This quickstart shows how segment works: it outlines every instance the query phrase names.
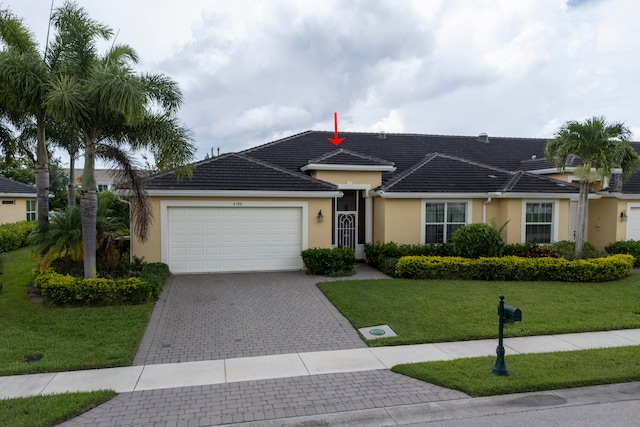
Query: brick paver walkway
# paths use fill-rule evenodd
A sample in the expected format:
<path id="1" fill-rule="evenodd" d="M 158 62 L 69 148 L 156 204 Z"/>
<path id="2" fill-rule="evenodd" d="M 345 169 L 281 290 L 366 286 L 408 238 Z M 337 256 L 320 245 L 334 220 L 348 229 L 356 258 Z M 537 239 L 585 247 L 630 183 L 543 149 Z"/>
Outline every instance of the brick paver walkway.
<path id="1" fill-rule="evenodd" d="M 467 398 L 465 394 L 412 379 L 384 370 L 288 378 L 173 389 L 155 390 L 120 394 L 110 401 L 70 421 L 63 423 L 61 427 L 93 426 L 97 427 L 126 426 L 206 426 L 314 415 Z"/>
<path id="2" fill-rule="evenodd" d="M 173 276 L 157 303 L 134 363 L 141 365 L 359 348 L 367 347 L 346 319 L 328 301 L 315 285 L 320 279 L 300 272 L 279 272 Z M 60 425 L 65 427 L 88 426 L 204 426 L 285 418 L 466 398 L 466 394 L 425 383 L 384 370 L 332 374 L 122 393 L 110 401 Z M 354 279 L 387 277 L 365 265 L 360 265 Z"/>

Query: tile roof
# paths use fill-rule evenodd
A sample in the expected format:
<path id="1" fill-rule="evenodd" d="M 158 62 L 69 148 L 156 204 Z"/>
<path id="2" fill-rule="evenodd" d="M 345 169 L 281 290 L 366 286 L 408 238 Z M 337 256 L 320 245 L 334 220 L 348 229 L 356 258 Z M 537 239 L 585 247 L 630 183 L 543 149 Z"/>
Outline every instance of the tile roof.
<path id="1" fill-rule="evenodd" d="M 338 191 L 337 186 L 310 177 L 302 173 L 289 171 L 242 154 L 231 153 L 205 160 L 197 163 L 192 178 L 187 177 L 178 182 L 172 172 L 166 172 L 149 177 L 147 186 L 148 190 L 161 189 L 214 190 L 225 190 L 284 191 Z"/>
<path id="2" fill-rule="evenodd" d="M 565 183 L 520 171 L 514 172 L 486 165 L 466 159 L 438 153 L 431 153 L 411 168 L 391 181 L 378 188 L 384 192 L 413 193 L 506 193 L 510 192 L 561 193 L 579 193 L 579 187 L 571 184 Z"/>
<path id="3" fill-rule="evenodd" d="M 339 149 L 336 151 L 330 151 L 317 158 L 309 160 L 308 164 L 339 165 L 377 166 L 394 166 L 393 162 L 371 156 L 365 155 L 344 149 Z"/>
<path id="4" fill-rule="evenodd" d="M 150 179 L 150 188 L 216 189 L 241 190 L 270 190 L 285 191 L 295 188 L 326 190 L 323 184 L 302 172 L 310 164 L 335 165 L 378 166 L 382 169 L 394 166 L 396 171 L 382 171 L 383 188 L 408 189 L 404 191 L 437 192 L 465 191 L 491 192 L 507 188 L 514 192 L 548 192 L 569 193 L 575 190 L 570 186 L 527 173 L 513 175 L 516 171 L 527 172 L 553 169 L 553 165 L 544 160 L 544 149 L 547 139 L 537 138 L 519 138 L 464 136 L 344 132 L 339 135 L 346 138 L 338 147 L 327 140 L 334 133 L 321 131 L 307 131 L 236 153 L 207 160 L 197 164 L 194 177 L 177 184 L 171 175 L 161 174 Z M 640 193 L 640 172 L 622 187 L 623 192 Z M 418 176 L 424 176 L 423 181 L 407 176 L 400 184 L 398 178 L 416 170 L 420 169 Z M 427 156 L 436 153 L 429 168 L 419 168 Z M 568 160 L 568 166 L 580 165 L 580 159 L 574 156 Z M 635 149 L 640 152 L 640 144 L 632 143 Z"/>
<path id="5" fill-rule="evenodd" d="M 36 194 L 36 188 L 35 186 L 16 181 L 0 176 L 0 196 L 3 194 L 19 194 L 32 195 Z"/>

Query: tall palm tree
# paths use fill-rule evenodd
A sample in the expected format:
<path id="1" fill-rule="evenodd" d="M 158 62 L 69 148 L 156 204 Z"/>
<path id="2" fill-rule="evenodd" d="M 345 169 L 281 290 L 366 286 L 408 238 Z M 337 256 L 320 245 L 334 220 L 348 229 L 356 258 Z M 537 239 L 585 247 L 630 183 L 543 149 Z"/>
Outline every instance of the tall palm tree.
<path id="1" fill-rule="evenodd" d="M 182 101 L 182 95 L 176 83 L 164 75 L 139 74 L 133 68 L 138 59 L 134 50 L 126 45 L 114 45 L 103 55 L 98 54 L 94 41 L 95 37 L 111 38 L 111 30 L 90 19 L 85 10 L 67 1 L 62 7 L 57 9 L 52 16 L 52 21 L 59 32 L 50 52 L 60 60 L 64 70 L 52 83 L 46 102 L 47 107 L 58 120 L 78 129 L 84 144 L 84 165 L 80 205 L 82 220 L 85 277 L 94 277 L 96 265 L 96 227 L 97 195 L 95 177 L 95 160 L 99 158 L 116 166 L 122 171 L 120 179 L 126 181 L 136 196 L 132 205 L 132 229 L 143 242 L 147 237 L 150 211 L 144 188 L 143 177 L 137 174 L 131 152 L 148 150 L 154 153 L 158 169 L 176 168 L 179 177 L 189 172 L 189 164 L 193 159 L 194 148 L 189 130 L 174 116 Z M 81 51 L 73 46 L 85 46 Z M 81 39 L 82 34 L 92 36 Z"/>
<path id="2" fill-rule="evenodd" d="M 47 114 L 44 102 L 51 76 L 51 71 L 44 57 L 38 50 L 38 46 L 33 35 L 20 19 L 7 10 L 0 10 L 0 41 L 3 45 L 3 49 L 0 53 L 0 102 L 5 110 L 12 116 L 15 122 L 31 121 L 35 123 L 37 140 L 35 162 L 37 197 L 37 215 L 39 227 L 46 228 L 48 223 L 49 195 L 48 153 L 46 144 L 45 129 L 45 122 Z"/>
<path id="3" fill-rule="evenodd" d="M 567 121 L 556 132 L 553 139 L 549 140 L 545 146 L 545 158 L 561 171 L 565 169 L 568 156 L 574 155 L 581 159 L 583 165 L 576 169 L 575 173 L 580 182 L 580 191 L 578 207 L 575 251 L 577 256 L 581 256 L 584 247 L 587 216 L 589 184 L 597 180 L 609 180 L 614 169 L 621 168 L 623 181 L 627 180 L 640 166 L 640 156 L 629 143 L 631 135 L 630 129 L 621 122 L 608 123 L 604 117 L 595 116 L 582 122 L 574 121 Z"/>

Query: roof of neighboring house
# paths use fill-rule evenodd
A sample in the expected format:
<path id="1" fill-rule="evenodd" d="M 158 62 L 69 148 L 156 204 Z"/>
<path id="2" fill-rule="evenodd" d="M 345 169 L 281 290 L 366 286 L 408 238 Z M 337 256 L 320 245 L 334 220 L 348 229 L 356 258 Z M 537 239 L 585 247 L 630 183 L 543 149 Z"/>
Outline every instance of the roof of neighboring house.
<path id="1" fill-rule="evenodd" d="M 289 191 L 299 187 L 311 191 L 327 191 L 326 183 L 312 178 L 305 172 L 316 169 L 334 169 L 377 170 L 382 172 L 382 189 L 386 191 L 407 192 L 508 192 L 577 193 L 577 187 L 530 173 L 554 170 L 554 166 L 544 159 L 544 149 L 547 139 L 535 138 L 511 138 L 484 136 L 455 136 L 411 134 L 341 133 L 345 140 L 337 147 L 327 139 L 334 136 L 332 132 L 308 131 L 239 152 L 209 159 L 196 164 L 194 177 L 177 183 L 172 174 L 161 174 L 149 177 L 150 188 L 170 188 L 224 190 Z M 622 186 L 623 191 L 640 192 L 640 174 L 636 174 L 630 181 Z M 580 164 L 580 159 L 574 156 L 568 160 L 567 166 L 572 167 Z M 631 144 L 640 152 L 640 143 Z"/>
<path id="2" fill-rule="evenodd" d="M 118 171 L 110 169 L 94 169 L 94 175 L 96 183 L 116 183 L 118 176 Z M 80 182 L 81 184 L 82 176 L 85 170 L 76 168 L 74 171 L 75 182 L 79 184 Z M 70 169 L 64 169 L 64 173 L 69 177 Z"/>
<path id="3" fill-rule="evenodd" d="M 36 188 L 35 186 L 16 181 L 0 176 L 0 196 L 5 195 L 24 195 L 25 197 L 32 196 L 36 194 Z"/>

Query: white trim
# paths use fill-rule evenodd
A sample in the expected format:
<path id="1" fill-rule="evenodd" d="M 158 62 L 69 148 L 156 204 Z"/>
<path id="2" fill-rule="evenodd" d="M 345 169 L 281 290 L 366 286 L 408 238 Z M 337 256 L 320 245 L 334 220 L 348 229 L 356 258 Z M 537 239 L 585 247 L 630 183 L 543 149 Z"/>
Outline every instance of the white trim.
<path id="1" fill-rule="evenodd" d="M 37 193 L 0 193 L 0 199 L 7 198 L 37 198 Z"/>
<path id="2" fill-rule="evenodd" d="M 265 191 L 243 190 L 186 190 L 174 189 L 172 190 L 147 190 L 148 196 L 164 196 L 201 197 L 224 197 L 229 198 L 252 197 L 278 197 L 301 198 L 327 198 L 342 197 L 341 191 L 320 191 L 316 192 L 308 191 Z M 133 196 L 131 190 L 119 190 L 115 193 L 124 196 Z"/>
<path id="3" fill-rule="evenodd" d="M 310 163 L 300 168 L 301 171 L 314 170 L 339 171 L 374 171 L 391 172 L 396 171 L 397 168 L 395 166 L 385 165 L 361 165 L 339 164 L 340 165 L 332 164 L 312 164 Z"/>
<path id="4" fill-rule="evenodd" d="M 425 198 L 420 201 L 421 205 L 420 222 L 420 244 L 425 244 L 426 234 L 426 203 L 466 203 L 466 214 L 465 220 L 466 224 L 470 224 L 472 216 L 473 210 L 473 200 L 465 199 L 431 199 Z"/>
<path id="5" fill-rule="evenodd" d="M 190 200 L 161 200 L 160 205 L 161 248 L 161 262 L 169 264 L 168 246 L 169 238 L 168 233 L 169 229 L 168 224 L 168 207 L 214 207 L 237 208 L 237 209 L 259 207 L 289 207 L 300 208 L 302 217 L 301 220 L 301 250 L 308 249 L 308 202 L 304 201 L 287 202 L 249 201 L 220 201 Z"/>
<path id="6" fill-rule="evenodd" d="M 336 184 L 340 190 L 364 190 L 368 191 L 366 197 L 368 197 L 368 192 L 369 192 L 371 188 L 371 184 L 354 184 L 350 182 L 345 183 L 347 184 Z"/>
<path id="7" fill-rule="evenodd" d="M 521 199 L 525 198 L 534 199 L 547 199 L 551 198 L 556 199 L 563 199 L 578 200 L 580 194 L 576 193 L 518 193 L 514 192 L 464 193 L 431 193 L 409 192 L 404 193 L 396 192 L 389 192 L 372 190 L 369 195 L 385 198 L 432 199 L 430 198 L 447 199 L 459 199 L 461 198 L 476 199 L 480 198 L 485 199 L 489 197 L 495 198 L 512 199 Z M 594 194 L 590 194 L 589 199 L 599 199 L 601 196 Z"/>
<path id="8" fill-rule="evenodd" d="M 536 175 L 544 175 L 548 174 L 572 172 L 575 171 L 575 167 L 567 167 L 563 169 L 554 168 L 550 168 L 540 169 L 527 171 L 525 172 L 530 173 Z"/>
<path id="9" fill-rule="evenodd" d="M 526 203 L 552 203 L 552 217 L 551 244 L 558 241 L 559 209 L 559 200 L 525 199 L 522 200 L 521 225 L 521 243 L 526 243 Z"/>

